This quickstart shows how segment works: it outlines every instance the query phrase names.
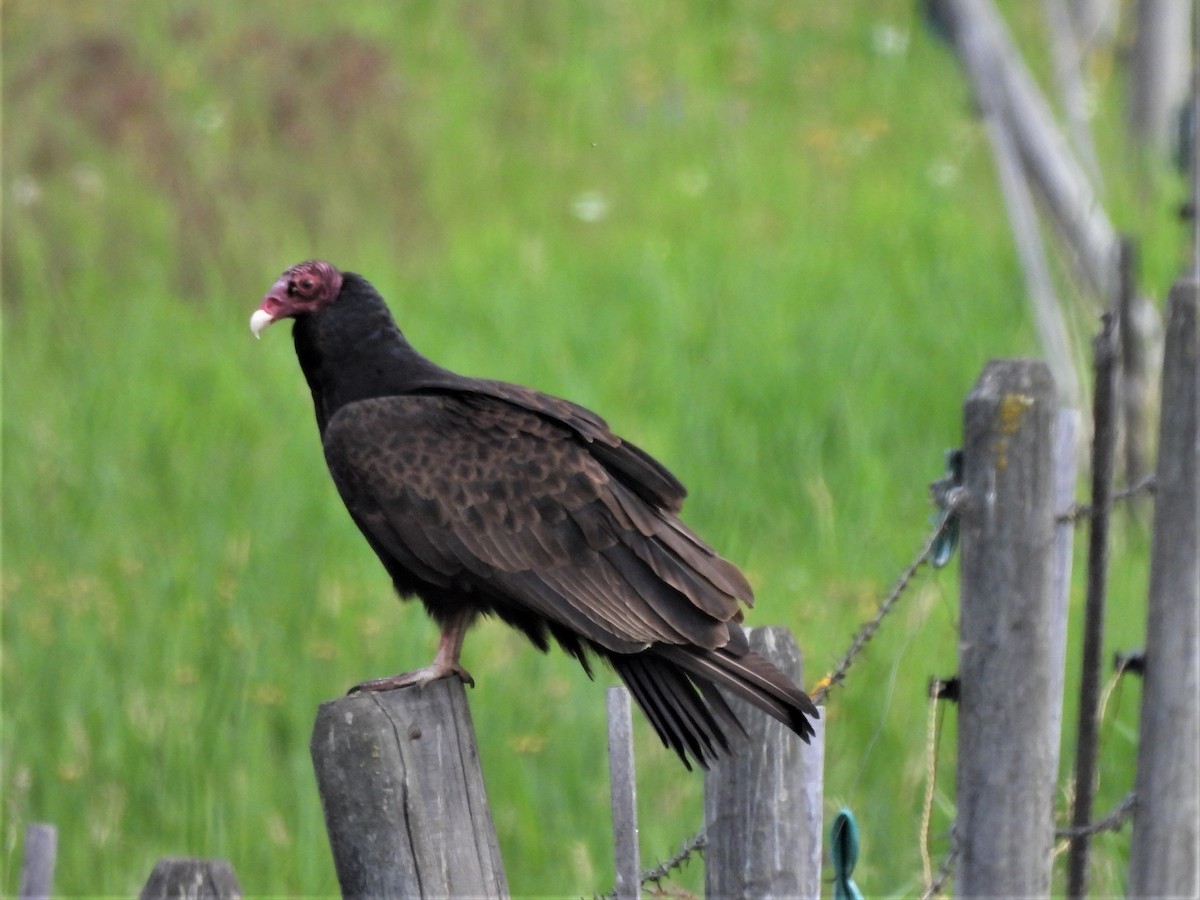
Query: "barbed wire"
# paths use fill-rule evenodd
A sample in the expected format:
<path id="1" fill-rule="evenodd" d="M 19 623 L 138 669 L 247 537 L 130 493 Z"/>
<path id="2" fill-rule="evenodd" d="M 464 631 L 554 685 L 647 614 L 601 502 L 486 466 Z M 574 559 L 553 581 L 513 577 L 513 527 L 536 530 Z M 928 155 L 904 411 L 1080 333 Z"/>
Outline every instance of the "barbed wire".
<path id="1" fill-rule="evenodd" d="M 652 884 L 657 887 L 673 872 L 686 866 L 693 856 L 702 855 L 707 843 L 706 834 L 703 829 L 683 843 L 679 852 L 640 873 L 639 880 L 640 885 L 644 886 Z M 598 900 L 616 900 L 617 895 L 615 888 L 612 892 L 602 895 L 597 895 Z"/>
<path id="2" fill-rule="evenodd" d="M 857 656 L 876 633 L 883 620 L 902 596 L 918 569 L 931 558 L 940 540 L 950 527 L 963 501 L 964 494 L 961 489 L 953 489 L 948 494 L 938 522 L 923 544 L 917 555 L 901 574 L 891 591 L 881 603 L 874 617 L 863 625 L 855 635 L 849 647 L 832 671 L 819 682 L 812 695 L 814 703 L 821 704 L 829 690 L 843 681 L 847 672 Z"/>
<path id="3" fill-rule="evenodd" d="M 1111 812 L 1102 818 L 1082 826 L 1074 827 L 1063 827 L 1055 829 L 1055 838 L 1069 840 L 1079 837 L 1089 836 L 1107 831 L 1119 831 L 1132 816 L 1136 807 L 1136 792 L 1131 790 Z"/>
<path id="4" fill-rule="evenodd" d="M 642 885 L 653 884 L 657 886 L 672 872 L 686 865 L 694 854 L 702 854 L 707 844 L 706 835 L 703 829 L 686 842 L 679 852 L 642 873 L 640 879 Z"/>
<path id="5" fill-rule="evenodd" d="M 1117 491 L 1113 492 L 1110 499 L 1113 504 L 1131 499 L 1143 494 L 1153 494 L 1156 488 L 1156 473 L 1151 473 L 1133 485 Z M 1091 504 L 1083 503 L 1075 503 L 1066 511 L 1058 515 L 1056 519 L 1057 523 L 1077 523 L 1080 519 L 1089 518 L 1093 513 L 1093 508 Z"/>

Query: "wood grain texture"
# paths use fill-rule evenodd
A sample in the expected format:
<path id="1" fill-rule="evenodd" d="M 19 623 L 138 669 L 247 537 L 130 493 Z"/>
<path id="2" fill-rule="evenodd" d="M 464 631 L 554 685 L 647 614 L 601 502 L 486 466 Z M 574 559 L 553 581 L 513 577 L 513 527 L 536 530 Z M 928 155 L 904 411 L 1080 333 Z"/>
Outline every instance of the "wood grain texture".
<path id="1" fill-rule="evenodd" d="M 955 889 L 961 896 L 1047 896 L 1050 885 L 1056 755 L 1047 736 L 1058 720 L 1050 688 L 1056 681 L 1053 668 L 1062 651 L 1053 647 L 1055 511 L 1054 506 L 1054 454 L 1055 388 L 1045 363 L 1032 360 L 990 361 L 970 395 L 964 409 L 964 484 L 967 498 L 961 515 L 961 609 L 959 659 L 960 695 L 958 732 L 957 827 L 959 846 Z"/>
<path id="2" fill-rule="evenodd" d="M 311 750 L 337 874 L 344 897 L 508 897 L 507 884 L 484 785 L 463 684 L 446 678 L 424 687 L 352 695 L 322 704 L 314 727 Z"/>
<path id="3" fill-rule="evenodd" d="M 739 743 L 735 754 L 713 766 L 706 775 L 705 789 L 706 869 L 706 897 L 820 897 L 823 829 L 822 825 L 824 718 L 812 720 L 815 732 L 807 745 L 780 723 L 741 700 L 730 701 L 749 738 Z M 801 681 L 802 657 L 794 639 L 786 628 L 773 627 L 748 629 L 750 648 L 772 662 L 796 683 Z"/>
<path id="4" fill-rule="evenodd" d="M 165 857 L 158 860 L 139 896 L 139 900 L 230 900 L 241 900 L 243 892 L 230 863 L 222 859 L 208 859 L 173 857 Z"/>
<path id="5" fill-rule="evenodd" d="M 1200 686 L 1200 473 L 1200 388 L 1197 281 L 1177 283 L 1170 295 L 1164 365 L 1154 524 L 1136 791 L 1137 801 L 1130 852 L 1130 896 L 1200 896 L 1200 866 L 1197 858 L 1200 841 L 1200 769 L 1196 766 L 1200 744 L 1200 711 L 1196 710 Z"/>

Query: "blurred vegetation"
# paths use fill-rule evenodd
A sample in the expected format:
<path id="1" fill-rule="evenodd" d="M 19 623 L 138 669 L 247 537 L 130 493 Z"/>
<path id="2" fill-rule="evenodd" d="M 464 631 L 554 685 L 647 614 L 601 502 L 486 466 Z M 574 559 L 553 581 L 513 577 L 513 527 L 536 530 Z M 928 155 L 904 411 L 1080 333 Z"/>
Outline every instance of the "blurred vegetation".
<path id="1" fill-rule="evenodd" d="M 420 350 L 460 371 L 531 384 L 600 410 L 618 430 L 666 461 L 693 490 L 685 518 L 748 572 L 760 599 L 749 621 L 790 625 L 805 651 L 811 688 L 918 548 L 930 524 L 926 488 L 959 438 L 961 401 L 988 357 L 1037 354 L 987 144 L 952 56 L 924 28 L 912 3 L 403 2 L 379 3 L 9 0 L 3 19 L 3 818 L 0 890 L 15 891 L 24 825 L 47 820 L 60 827 L 57 887 L 63 894 L 134 894 L 162 854 L 227 856 L 250 895 L 329 895 L 337 892 L 306 747 L 316 705 L 360 680 L 425 663 L 436 638 L 419 607 L 396 605 L 385 576 L 345 514 L 324 470 L 307 396 L 283 328 L 253 343 L 245 322 L 280 270 L 314 255 L 371 278 Z M 468 639 L 464 661 L 480 684 L 471 697 L 496 822 L 515 895 L 589 895 L 612 885 L 602 690 L 560 654 L 543 656 L 490 622 Z M 955 569 L 924 573 L 828 705 L 827 806 L 853 808 L 864 833 L 857 881 L 870 895 L 911 895 L 920 883 L 917 825 L 925 778 L 926 680 L 956 667 Z M 1118 78 L 1101 59 L 1098 130 L 1120 226 L 1144 235 L 1145 284 L 1161 295 L 1182 248 L 1169 175 L 1147 196 L 1123 176 Z M 638 721 L 643 850 L 646 861 L 668 854 L 700 826 L 701 777 L 684 772 Z M 1117 526 L 1109 643 L 1124 649 L 1141 641 L 1145 528 L 1126 519 Z M 1137 687 L 1122 687 L 1109 709 L 1098 810 L 1130 787 Z M 932 852 L 942 854 L 953 809 L 953 713 L 946 714 Z M 1097 839 L 1097 891 L 1120 889 L 1127 835 Z M 1016 27 L 1038 47 L 1040 20 L 1033 6 L 1014 5 Z M 699 890 L 703 871 L 693 865 L 676 883 Z"/>

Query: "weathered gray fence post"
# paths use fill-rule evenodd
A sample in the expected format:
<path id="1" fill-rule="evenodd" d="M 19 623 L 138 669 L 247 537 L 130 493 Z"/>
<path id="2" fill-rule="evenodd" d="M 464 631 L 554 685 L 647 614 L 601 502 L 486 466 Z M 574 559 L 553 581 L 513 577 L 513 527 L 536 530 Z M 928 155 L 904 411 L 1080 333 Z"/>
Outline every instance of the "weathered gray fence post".
<path id="1" fill-rule="evenodd" d="M 1062 702 L 1052 694 L 1054 662 L 1062 652 L 1052 645 L 1055 522 L 1053 449 L 1056 409 L 1054 384 L 1044 362 L 1027 360 L 990 361 L 969 396 L 964 409 L 964 484 L 967 498 L 961 513 L 961 606 L 959 660 L 960 695 L 958 732 L 956 893 L 961 896 L 1045 896 L 1049 894 L 1053 838 L 1053 807 L 1056 759 L 1047 736 L 1058 720 L 1054 707 Z"/>
<path id="2" fill-rule="evenodd" d="M 139 900 L 240 900 L 243 896 L 241 887 L 229 862 L 222 859 L 204 859 L 180 857 L 164 857 L 157 862 L 139 896 Z"/>
<path id="3" fill-rule="evenodd" d="M 311 750 L 337 874 L 344 897 L 507 897 L 507 884 L 484 787 L 464 687 L 457 679 L 444 679 L 426 686 L 351 695 L 321 704 L 314 727 Z"/>
<path id="4" fill-rule="evenodd" d="M 750 740 L 709 770 L 705 780 L 706 897 L 819 897 L 821 891 L 824 718 L 813 722 L 816 733 L 807 746 L 781 723 L 731 696 L 730 703 L 748 733 Z M 769 659 L 796 683 L 801 684 L 801 652 L 785 627 L 747 629 L 751 648 Z"/>
<path id="5" fill-rule="evenodd" d="M 1196 856 L 1200 832 L 1200 775 L 1195 764 L 1200 738 L 1197 698 L 1200 693 L 1200 635 L 1197 628 L 1200 600 L 1200 382 L 1197 318 L 1200 288 L 1195 280 L 1177 283 L 1170 293 L 1164 362 L 1153 540 L 1133 833 L 1130 850 L 1129 895 L 1134 896 L 1196 896 L 1200 891 L 1200 865 Z"/>
<path id="6" fill-rule="evenodd" d="M 637 900 L 640 896 L 640 861 L 636 801 L 636 770 L 633 744 L 631 698 L 626 687 L 610 687 L 607 692 L 608 737 L 611 806 L 613 823 L 615 875 L 615 893 L 617 900 Z"/>
<path id="7" fill-rule="evenodd" d="M 57 832 L 54 825 L 41 823 L 32 823 L 26 828 L 21 871 L 19 897 L 23 900 L 44 900 L 52 895 L 54 871 L 56 859 L 57 841 Z"/>

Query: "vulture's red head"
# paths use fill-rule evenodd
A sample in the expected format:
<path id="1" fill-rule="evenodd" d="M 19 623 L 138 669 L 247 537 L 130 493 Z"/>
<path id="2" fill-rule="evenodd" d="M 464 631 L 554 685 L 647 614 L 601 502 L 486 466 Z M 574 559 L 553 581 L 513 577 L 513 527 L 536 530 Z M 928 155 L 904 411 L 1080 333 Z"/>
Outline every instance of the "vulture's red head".
<path id="1" fill-rule="evenodd" d="M 328 262 L 312 260 L 300 263 L 286 270 L 267 293 L 261 305 L 251 316 L 250 329 L 257 338 L 268 325 L 280 319 L 317 311 L 334 301 L 340 293 L 343 278 L 338 269 Z"/>

